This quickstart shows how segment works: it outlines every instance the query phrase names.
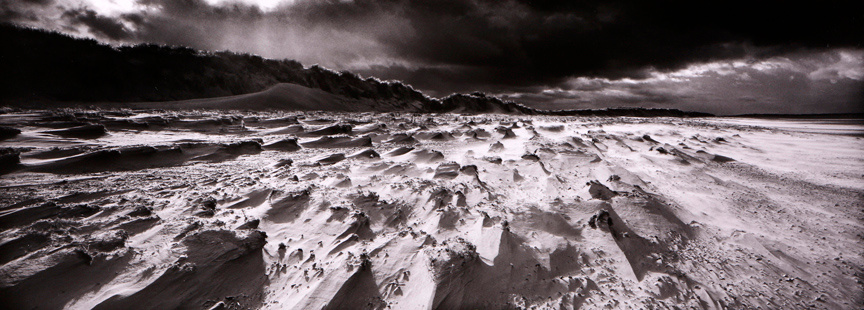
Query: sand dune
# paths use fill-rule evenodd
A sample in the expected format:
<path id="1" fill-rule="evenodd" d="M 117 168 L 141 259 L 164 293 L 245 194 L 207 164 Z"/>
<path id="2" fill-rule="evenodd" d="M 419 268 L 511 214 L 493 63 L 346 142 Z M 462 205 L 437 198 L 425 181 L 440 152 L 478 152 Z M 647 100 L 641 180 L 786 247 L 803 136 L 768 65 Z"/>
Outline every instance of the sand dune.
<path id="1" fill-rule="evenodd" d="M 851 309 L 864 303 L 862 244 L 864 145 L 859 124 L 802 127 L 792 122 L 710 118 L 583 118 L 577 117 L 437 114 L 420 117 L 396 113 L 238 113 L 126 111 L 30 111 L 0 114 L 3 135 L 0 188 L 0 304 L 12 309 L 387 309 L 598 309 L 684 308 L 705 309 Z M 298 106 L 309 89 L 273 89 L 264 93 L 207 101 L 228 108 L 254 101 L 266 108 L 270 96 L 298 95 Z M 341 100 L 315 103 L 343 110 Z M 204 101 L 176 103 L 193 106 Z"/>
<path id="2" fill-rule="evenodd" d="M 136 108 L 181 109 L 181 110 L 200 109 L 245 110 L 309 110 L 332 111 L 371 111 L 372 102 L 365 100 L 353 99 L 333 94 L 317 89 L 289 83 L 280 83 L 260 92 L 224 97 L 185 100 L 172 102 L 138 103 L 123 105 Z"/>

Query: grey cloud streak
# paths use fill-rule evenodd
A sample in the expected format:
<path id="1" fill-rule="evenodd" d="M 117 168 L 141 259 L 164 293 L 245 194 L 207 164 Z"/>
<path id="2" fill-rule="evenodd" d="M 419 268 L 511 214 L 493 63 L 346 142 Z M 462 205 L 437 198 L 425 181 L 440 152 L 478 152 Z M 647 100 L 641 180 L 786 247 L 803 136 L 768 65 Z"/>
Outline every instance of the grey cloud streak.
<path id="1" fill-rule="evenodd" d="M 847 49 L 822 52 L 801 52 L 783 57 L 774 57 L 763 60 L 744 60 L 713 62 L 693 65 L 680 70 L 664 72 L 652 71 L 646 79 L 574 78 L 554 88 L 538 88 L 522 92 L 497 94 L 501 97 L 547 109 L 622 107 L 670 107 L 721 114 L 764 113 L 857 113 L 864 111 L 864 57 L 864 51 Z"/>

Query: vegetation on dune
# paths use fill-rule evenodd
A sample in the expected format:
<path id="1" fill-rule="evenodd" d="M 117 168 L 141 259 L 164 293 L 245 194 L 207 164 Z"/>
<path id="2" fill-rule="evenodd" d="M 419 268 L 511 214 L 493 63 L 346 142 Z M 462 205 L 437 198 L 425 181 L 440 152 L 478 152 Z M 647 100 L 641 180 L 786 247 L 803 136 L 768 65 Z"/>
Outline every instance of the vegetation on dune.
<path id="1" fill-rule="evenodd" d="M 114 47 L 89 39 L 82 39 L 44 30 L 23 28 L 11 25 L 0 25 L 0 38 L 7 44 L 0 52 L 0 71 L 7 83 L 0 85 L 0 100 L 7 101 L 25 99 L 33 99 L 86 102 L 103 101 L 127 102 L 132 101 L 166 101 L 234 95 L 257 92 L 279 83 L 292 83 L 351 98 L 392 99 L 408 101 L 431 101 L 421 93 L 401 83 L 384 82 L 371 78 L 363 79 L 349 72 L 335 72 L 316 66 L 305 68 L 297 61 L 267 59 L 254 55 L 229 52 L 201 52 L 190 48 L 149 44 Z"/>

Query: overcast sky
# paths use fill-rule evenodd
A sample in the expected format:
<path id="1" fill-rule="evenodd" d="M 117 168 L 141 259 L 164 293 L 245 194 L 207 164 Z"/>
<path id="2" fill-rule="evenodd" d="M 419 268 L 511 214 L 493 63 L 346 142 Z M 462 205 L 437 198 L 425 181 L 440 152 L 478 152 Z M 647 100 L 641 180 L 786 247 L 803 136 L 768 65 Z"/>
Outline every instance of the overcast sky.
<path id="1" fill-rule="evenodd" d="M 722 114 L 753 113 L 815 113 L 864 112 L 864 1 L 820 1 L 803 4 L 793 1 L 542 1 L 510 0 L 440 1 L 381 0 L 0 0 L 0 21 L 49 29 L 115 44 L 148 42 L 188 46 L 203 50 L 227 50 L 257 54 L 264 57 L 294 59 L 308 66 L 313 64 L 406 83 L 432 96 L 442 97 L 454 92 L 481 91 L 540 108 L 562 109 L 631 106 L 678 108 Z"/>

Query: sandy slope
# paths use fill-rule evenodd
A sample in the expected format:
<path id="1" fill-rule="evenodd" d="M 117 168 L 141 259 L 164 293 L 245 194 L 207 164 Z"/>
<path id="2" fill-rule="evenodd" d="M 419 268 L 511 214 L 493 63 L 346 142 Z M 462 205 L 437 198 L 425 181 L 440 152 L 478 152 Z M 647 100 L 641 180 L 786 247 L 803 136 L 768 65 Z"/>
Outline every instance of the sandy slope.
<path id="1" fill-rule="evenodd" d="M 159 108 L 194 109 L 218 109 L 229 110 L 233 109 L 266 110 L 286 109 L 301 110 L 346 111 L 354 111 L 363 110 L 364 106 L 358 106 L 358 101 L 351 101 L 346 98 L 328 93 L 318 89 L 314 89 L 295 84 L 281 83 L 260 92 L 233 96 L 179 101 L 170 103 L 144 103 L 132 104 L 137 108 Z"/>
<path id="2" fill-rule="evenodd" d="M 278 111 L 288 110 L 305 111 L 346 111 L 350 112 L 367 111 L 419 111 L 421 103 L 415 102 L 405 104 L 398 101 L 385 99 L 375 100 L 364 98 L 353 98 L 329 93 L 317 88 L 311 88 L 296 84 L 286 83 L 279 83 L 263 91 L 233 96 L 165 102 L 119 103 L 104 103 L 105 106 L 127 107 L 137 109 L 156 109 L 189 110 L 201 109 L 212 110 Z"/>
<path id="3" fill-rule="evenodd" d="M 37 112 L 0 115 L 0 124 L 23 131 L 1 143 L 20 153 L 20 164 L 4 163 L 0 187 L 0 303 L 16 308 L 123 309 L 132 308 L 401 309 L 514 308 L 692 308 L 851 309 L 863 304 L 864 148 L 860 123 L 802 128 L 792 122 L 728 119 L 590 118 L 347 113 L 270 114 L 148 113 L 83 112 L 75 114 Z M 92 122 L 104 126 L 72 130 Z"/>

